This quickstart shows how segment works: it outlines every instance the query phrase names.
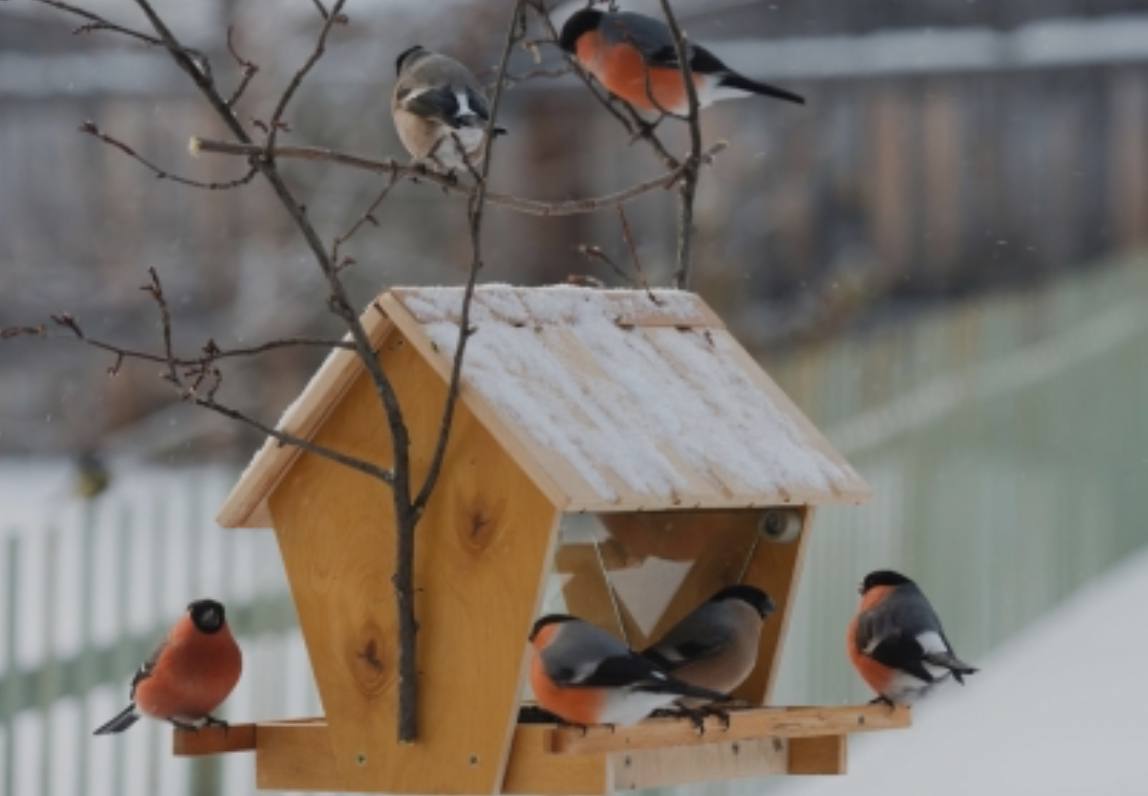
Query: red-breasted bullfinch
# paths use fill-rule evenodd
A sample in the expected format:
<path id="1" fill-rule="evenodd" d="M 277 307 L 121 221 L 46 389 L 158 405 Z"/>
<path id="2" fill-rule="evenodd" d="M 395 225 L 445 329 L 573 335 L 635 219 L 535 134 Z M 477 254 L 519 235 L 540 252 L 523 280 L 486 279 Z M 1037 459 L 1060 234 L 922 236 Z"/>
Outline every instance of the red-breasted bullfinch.
<path id="1" fill-rule="evenodd" d="M 559 46 L 570 54 L 610 92 L 642 110 L 670 112 L 681 115 L 689 113 L 688 99 L 682 79 L 673 37 L 667 25 L 660 20 L 631 12 L 607 12 L 584 8 L 572 15 L 565 23 L 559 36 Z M 795 93 L 747 78 L 732 70 L 706 48 L 686 42 L 690 67 L 700 108 L 719 100 L 759 94 L 802 104 L 805 100 Z"/>
<path id="2" fill-rule="evenodd" d="M 849 624 L 846 641 L 849 657 L 860 675 L 878 694 L 876 701 L 891 704 L 910 704 L 951 674 L 956 681 L 963 684 L 963 676 L 978 671 L 957 657 L 947 639 L 935 611 L 917 585 L 905 576 L 891 570 L 878 570 L 867 575 L 860 588 L 861 599 L 858 612 Z"/>
<path id="3" fill-rule="evenodd" d="M 136 672 L 131 683 L 130 704 L 112 719 L 94 731 L 96 735 L 122 732 L 134 724 L 142 714 L 167 721 L 182 729 L 197 729 L 208 724 L 226 725 L 209 714 L 230 694 L 240 677 L 242 666 L 241 652 L 226 623 L 224 607 L 216 600 L 202 599 L 190 604 L 185 615 L 179 619 L 149 658 Z"/>
<path id="4" fill-rule="evenodd" d="M 689 685 L 673 678 L 605 631 L 569 615 L 551 614 L 537 620 L 529 637 L 534 651 L 531 669 L 531 683 L 538 705 L 564 721 L 582 726 L 595 724 L 624 725 L 637 723 L 655 710 L 669 706 L 679 697 L 690 696 L 709 701 L 726 700 L 725 694 Z"/>
<path id="5" fill-rule="evenodd" d="M 456 60 L 416 45 L 402 52 L 396 60 L 397 80 L 394 87 L 391 104 L 393 120 L 401 142 L 415 160 L 433 162 L 448 170 L 465 168 L 466 163 L 460 151 L 460 145 L 472 167 L 481 163 L 486 128 L 489 118 L 489 106 L 482 87 L 470 70 Z M 506 133 L 503 128 L 495 128 L 494 134 Z"/>
<path id="6" fill-rule="evenodd" d="M 751 674 L 758 656 L 761 631 L 766 617 L 776 608 L 766 592 L 750 585 L 735 585 L 721 590 L 675 625 L 658 641 L 643 651 L 643 655 L 682 682 L 723 693 L 732 692 Z M 689 706 L 693 700 L 682 700 Z"/>

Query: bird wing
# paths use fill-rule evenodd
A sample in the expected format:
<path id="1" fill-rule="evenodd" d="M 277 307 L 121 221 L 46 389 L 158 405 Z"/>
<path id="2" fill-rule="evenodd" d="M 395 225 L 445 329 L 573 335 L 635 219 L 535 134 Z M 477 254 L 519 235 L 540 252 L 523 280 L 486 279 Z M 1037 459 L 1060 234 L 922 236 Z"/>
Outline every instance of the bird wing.
<path id="1" fill-rule="evenodd" d="M 928 682 L 935 679 L 923 664 L 952 653 L 942 629 L 940 621 L 929 602 L 914 584 L 905 584 L 895 588 L 880 603 L 859 615 L 855 640 L 861 652 L 883 664 L 912 674 Z"/>
<path id="2" fill-rule="evenodd" d="M 716 656 L 728 649 L 735 639 L 735 628 L 731 627 L 726 614 L 718 603 L 705 603 L 672 628 L 663 638 L 641 654 L 671 672 L 683 664 Z"/>
<path id="3" fill-rule="evenodd" d="M 607 15 L 600 26 L 600 34 L 610 43 L 627 43 L 638 49 L 647 63 L 655 67 L 678 68 L 679 64 L 675 43 L 669 27 L 660 20 L 639 14 L 623 12 Z M 710 51 L 701 46 L 685 41 L 691 69 L 705 75 L 729 71 L 728 67 Z"/>
<path id="4" fill-rule="evenodd" d="M 139 684 L 151 676 L 154 670 L 158 660 L 169 643 L 165 640 L 157 645 L 149 657 L 138 668 L 134 674 L 131 683 L 130 697 L 134 700 L 136 690 Z"/>
<path id="5" fill-rule="evenodd" d="M 419 90 L 410 91 L 404 95 L 400 92 L 398 99 L 400 106 L 409 112 L 421 117 L 438 121 L 455 129 L 462 126 L 459 116 L 459 104 L 456 92 L 449 86 L 430 87 Z"/>
<path id="6" fill-rule="evenodd" d="M 627 12 L 619 12 L 606 15 L 599 24 L 599 33 L 609 44 L 619 44 L 626 43 L 638 49 L 647 61 L 657 56 L 664 57 L 664 50 L 674 51 L 674 41 L 670 30 L 667 25 L 660 20 L 639 14 Z"/>

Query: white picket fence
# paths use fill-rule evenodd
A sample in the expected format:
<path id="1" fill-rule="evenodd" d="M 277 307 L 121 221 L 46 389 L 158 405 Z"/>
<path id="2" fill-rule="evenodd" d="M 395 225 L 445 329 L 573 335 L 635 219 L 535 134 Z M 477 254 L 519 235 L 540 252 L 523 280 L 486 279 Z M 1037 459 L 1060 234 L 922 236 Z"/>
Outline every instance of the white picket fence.
<path id="1" fill-rule="evenodd" d="M 1005 638 L 1084 582 L 1148 541 L 1148 490 L 1143 489 L 1148 443 L 1148 275 L 1142 263 L 1093 271 L 1038 292 L 945 310 L 864 339 L 844 340 L 767 366 L 870 480 L 876 496 L 867 506 L 818 511 L 776 694 L 778 701 L 809 704 L 853 701 L 866 695 L 844 661 L 842 635 L 860 576 L 869 568 L 891 564 L 913 572 L 941 607 L 950 635 L 971 660 Z M 321 714 L 273 537 L 266 531 L 222 531 L 211 520 L 236 474 L 219 466 L 164 468 L 113 462 L 114 485 L 95 502 L 70 498 L 66 463 L 0 461 L 0 792 L 0 796 L 241 794 L 255 791 L 251 757 L 240 754 L 195 761 L 171 757 L 169 728 L 145 721 L 121 737 L 93 738 L 90 730 L 123 706 L 132 670 L 190 599 L 210 594 L 225 601 L 245 652 L 245 676 L 222 714 L 240 720 Z"/>

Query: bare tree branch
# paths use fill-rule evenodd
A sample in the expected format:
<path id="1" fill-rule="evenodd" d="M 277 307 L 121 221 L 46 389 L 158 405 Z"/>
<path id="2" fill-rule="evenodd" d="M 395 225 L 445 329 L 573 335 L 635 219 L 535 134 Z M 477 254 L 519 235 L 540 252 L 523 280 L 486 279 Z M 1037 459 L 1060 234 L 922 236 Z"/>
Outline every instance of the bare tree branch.
<path id="1" fill-rule="evenodd" d="M 268 159 L 274 147 L 277 134 L 282 125 L 282 117 L 303 80 L 325 53 L 327 39 L 331 29 L 336 22 L 345 21 L 340 12 L 346 0 L 337 0 L 331 12 L 324 14 L 324 23 L 313 49 L 304 63 L 295 73 L 276 105 L 268 124 L 269 128 L 265 148 Z M 323 5 L 316 0 L 317 6 L 323 11 Z"/>
<path id="2" fill-rule="evenodd" d="M 486 202 L 525 214 L 546 217 L 556 217 L 592 213 L 628 202 L 644 194 L 660 189 L 670 189 L 680 178 L 683 168 L 679 165 L 673 170 L 622 190 L 597 197 L 556 201 L 529 199 L 491 191 L 486 194 Z M 279 146 L 272 153 L 273 159 L 294 159 L 327 162 L 366 171 L 394 175 L 412 181 L 424 180 L 440 186 L 449 192 L 467 196 L 474 194 L 475 186 L 462 183 L 456 177 L 429 170 L 422 166 L 403 163 L 392 160 L 376 160 L 331 149 L 305 146 Z M 235 143 L 195 137 L 188 148 L 194 153 L 213 153 L 249 157 L 262 153 L 263 149 L 260 145 Z M 703 155 L 703 160 L 716 154 L 726 147 L 720 141 Z"/>
<path id="3" fill-rule="evenodd" d="M 409 503 L 409 437 L 393 387 L 380 365 L 365 331 L 338 275 L 338 270 L 302 207 L 284 181 L 273 161 L 255 155 L 250 161 L 267 180 L 302 234 L 331 290 L 331 306 L 348 327 L 357 353 L 373 383 L 386 412 L 393 445 L 396 499 Z M 209 76 L 200 70 L 152 7 L 149 0 L 135 0 L 176 62 L 189 76 L 235 137 L 242 143 L 250 144 L 254 142 L 233 111 L 216 89 Z M 338 0 L 330 15 L 339 16 L 345 0 Z M 330 27 L 325 24 L 321 37 Z"/>
<path id="4" fill-rule="evenodd" d="M 166 43 L 161 39 L 137 30 L 114 23 L 99 15 L 85 9 L 60 0 L 34 0 L 32 1 L 61 10 L 90 21 L 73 31 L 74 35 L 103 30 L 120 34 L 152 46 L 167 47 Z M 183 48 L 184 53 L 199 61 L 199 67 L 210 80 L 211 72 L 210 61 L 203 53 L 193 48 Z"/>
<path id="5" fill-rule="evenodd" d="M 483 266 L 481 244 L 484 205 L 488 198 L 487 183 L 491 162 L 491 151 L 495 139 L 494 130 L 505 84 L 504 80 L 513 46 L 524 34 L 522 16 L 526 0 L 516 0 L 509 24 L 490 105 L 490 112 L 486 127 L 481 160 L 481 170 L 478 175 L 475 190 L 470 199 L 468 211 L 472 249 L 472 259 L 461 310 L 458 336 L 446 401 L 440 426 L 441 430 L 426 478 L 413 504 L 414 511 L 422 512 L 439 476 L 449 438 L 460 385 L 462 364 L 467 343 L 470 334 L 469 323 L 470 308 L 478 273 Z"/>
<path id="6" fill-rule="evenodd" d="M 115 148 L 140 163 L 153 172 L 157 179 L 170 181 L 192 187 L 209 190 L 228 190 L 245 185 L 251 181 L 257 173 L 257 169 L 253 166 L 243 175 L 232 180 L 205 182 L 196 180 L 171 173 L 161 168 L 139 154 L 129 145 L 105 133 L 93 122 L 89 120 L 81 124 L 79 131 L 85 134 L 90 135 Z"/>
<path id="7" fill-rule="evenodd" d="M 417 735 L 417 671 L 415 655 L 415 643 L 418 627 L 414 611 L 414 583 L 413 572 L 415 527 L 438 480 L 449 442 L 460 386 L 462 365 L 471 329 L 469 325 L 470 309 L 478 274 L 482 267 L 481 237 L 488 175 L 490 171 L 494 135 L 509 57 L 514 44 L 522 38 L 525 32 L 522 18 L 525 0 L 515 0 L 501 57 L 484 138 L 480 170 L 476 170 L 463 147 L 459 146 L 463 158 L 476 180 L 476 185 L 467 205 L 472 257 L 460 314 L 458 337 L 438 437 L 425 480 L 411 504 L 409 522 L 399 522 L 396 554 L 397 564 L 393 580 L 399 611 L 400 640 L 399 741 L 412 741 Z"/>
<path id="8" fill-rule="evenodd" d="M 679 186 L 679 210 L 677 256 L 678 265 L 674 278 L 675 287 L 688 290 L 690 280 L 693 233 L 693 207 L 702 156 L 702 145 L 699 118 L 699 103 L 690 65 L 689 49 L 672 9 L 669 0 L 660 0 L 662 9 L 673 38 L 675 50 L 688 101 L 688 122 L 691 146 L 689 154 L 684 163 L 684 174 Z"/>
<path id="9" fill-rule="evenodd" d="M 275 340 L 247 348 L 222 350 L 210 339 L 203 347 L 204 354 L 198 357 L 177 356 L 172 347 L 171 317 L 161 283 L 153 268 L 149 270 L 150 282 L 141 288 L 149 293 L 160 311 L 164 349 L 162 354 L 128 348 L 86 335 L 77 320 L 70 314 L 52 315 L 52 322 L 69 333 L 67 338 L 114 355 L 116 360 L 109 368 L 109 375 L 116 375 L 125 360 L 159 363 L 166 366 L 162 378 L 171 385 L 181 400 L 187 401 L 249 426 L 285 445 L 291 445 L 389 483 L 394 479 L 392 471 L 268 425 L 234 408 L 221 403 L 215 397 L 221 376 L 213 364 L 220 359 L 252 355 L 285 347 L 304 346 L 351 349 L 346 342 L 294 338 Z M 26 336 L 51 339 L 44 324 L 34 326 L 16 326 L 0 329 L 0 340 Z M 215 381 L 206 395 L 199 394 L 198 388 L 210 376 Z M 188 385 L 185 378 L 196 378 L 194 384 Z"/>

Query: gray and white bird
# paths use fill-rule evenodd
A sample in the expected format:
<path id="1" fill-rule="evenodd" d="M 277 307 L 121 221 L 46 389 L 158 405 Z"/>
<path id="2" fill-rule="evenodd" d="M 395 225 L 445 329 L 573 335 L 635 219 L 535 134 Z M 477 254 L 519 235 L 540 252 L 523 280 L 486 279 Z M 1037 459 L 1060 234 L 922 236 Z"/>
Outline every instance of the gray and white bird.
<path id="1" fill-rule="evenodd" d="M 724 694 L 690 685 L 668 675 L 648 659 L 632 651 L 624 643 L 605 631 L 575 617 L 562 614 L 550 614 L 536 621 L 529 638 L 534 650 L 531 668 L 531 683 L 538 705 L 567 722 L 584 726 L 596 724 L 625 725 L 637 723 L 654 711 L 671 705 L 680 697 L 686 696 L 714 702 L 726 699 Z"/>
<path id="2" fill-rule="evenodd" d="M 643 651 L 642 655 L 681 681 L 696 686 L 724 693 L 732 692 L 751 674 L 757 661 L 761 632 L 765 620 L 775 609 L 774 603 L 766 592 L 753 586 L 741 584 L 722 589 L 676 624 L 658 641 Z"/>
<path id="3" fill-rule="evenodd" d="M 849 624 L 846 639 L 849 657 L 860 675 L 878 694 L 876 701 L 892 704 L 911 704 L 950 676 L 963 685 L 963 677 L 978 670 L 957 657 L 945 634 L 937 614 L 918 586 L 908 577 L 890 570 L 878 570 L 867 575 L 860 588 L 861 599 L 858 611 Z"/>
<path id="4" fill-rule="evenodd" d="M 470 166 L 477 167 L 482 159 L 485 131 L 489 118 L 489 105 L 482 87 L 471 71 L 455 59 L 415 45 L 402 52 L 396 60 L 397 79 L 393 90 L 391 108 L 395 127 L 402 144 L 416 161 L 433 163 L 448 171 L 465 170 L 469 159 Z M 507 132 L 500 127 L 494 130 L 495 135 Z M 465 160 L 460 149 L 466 153 Z"/>

